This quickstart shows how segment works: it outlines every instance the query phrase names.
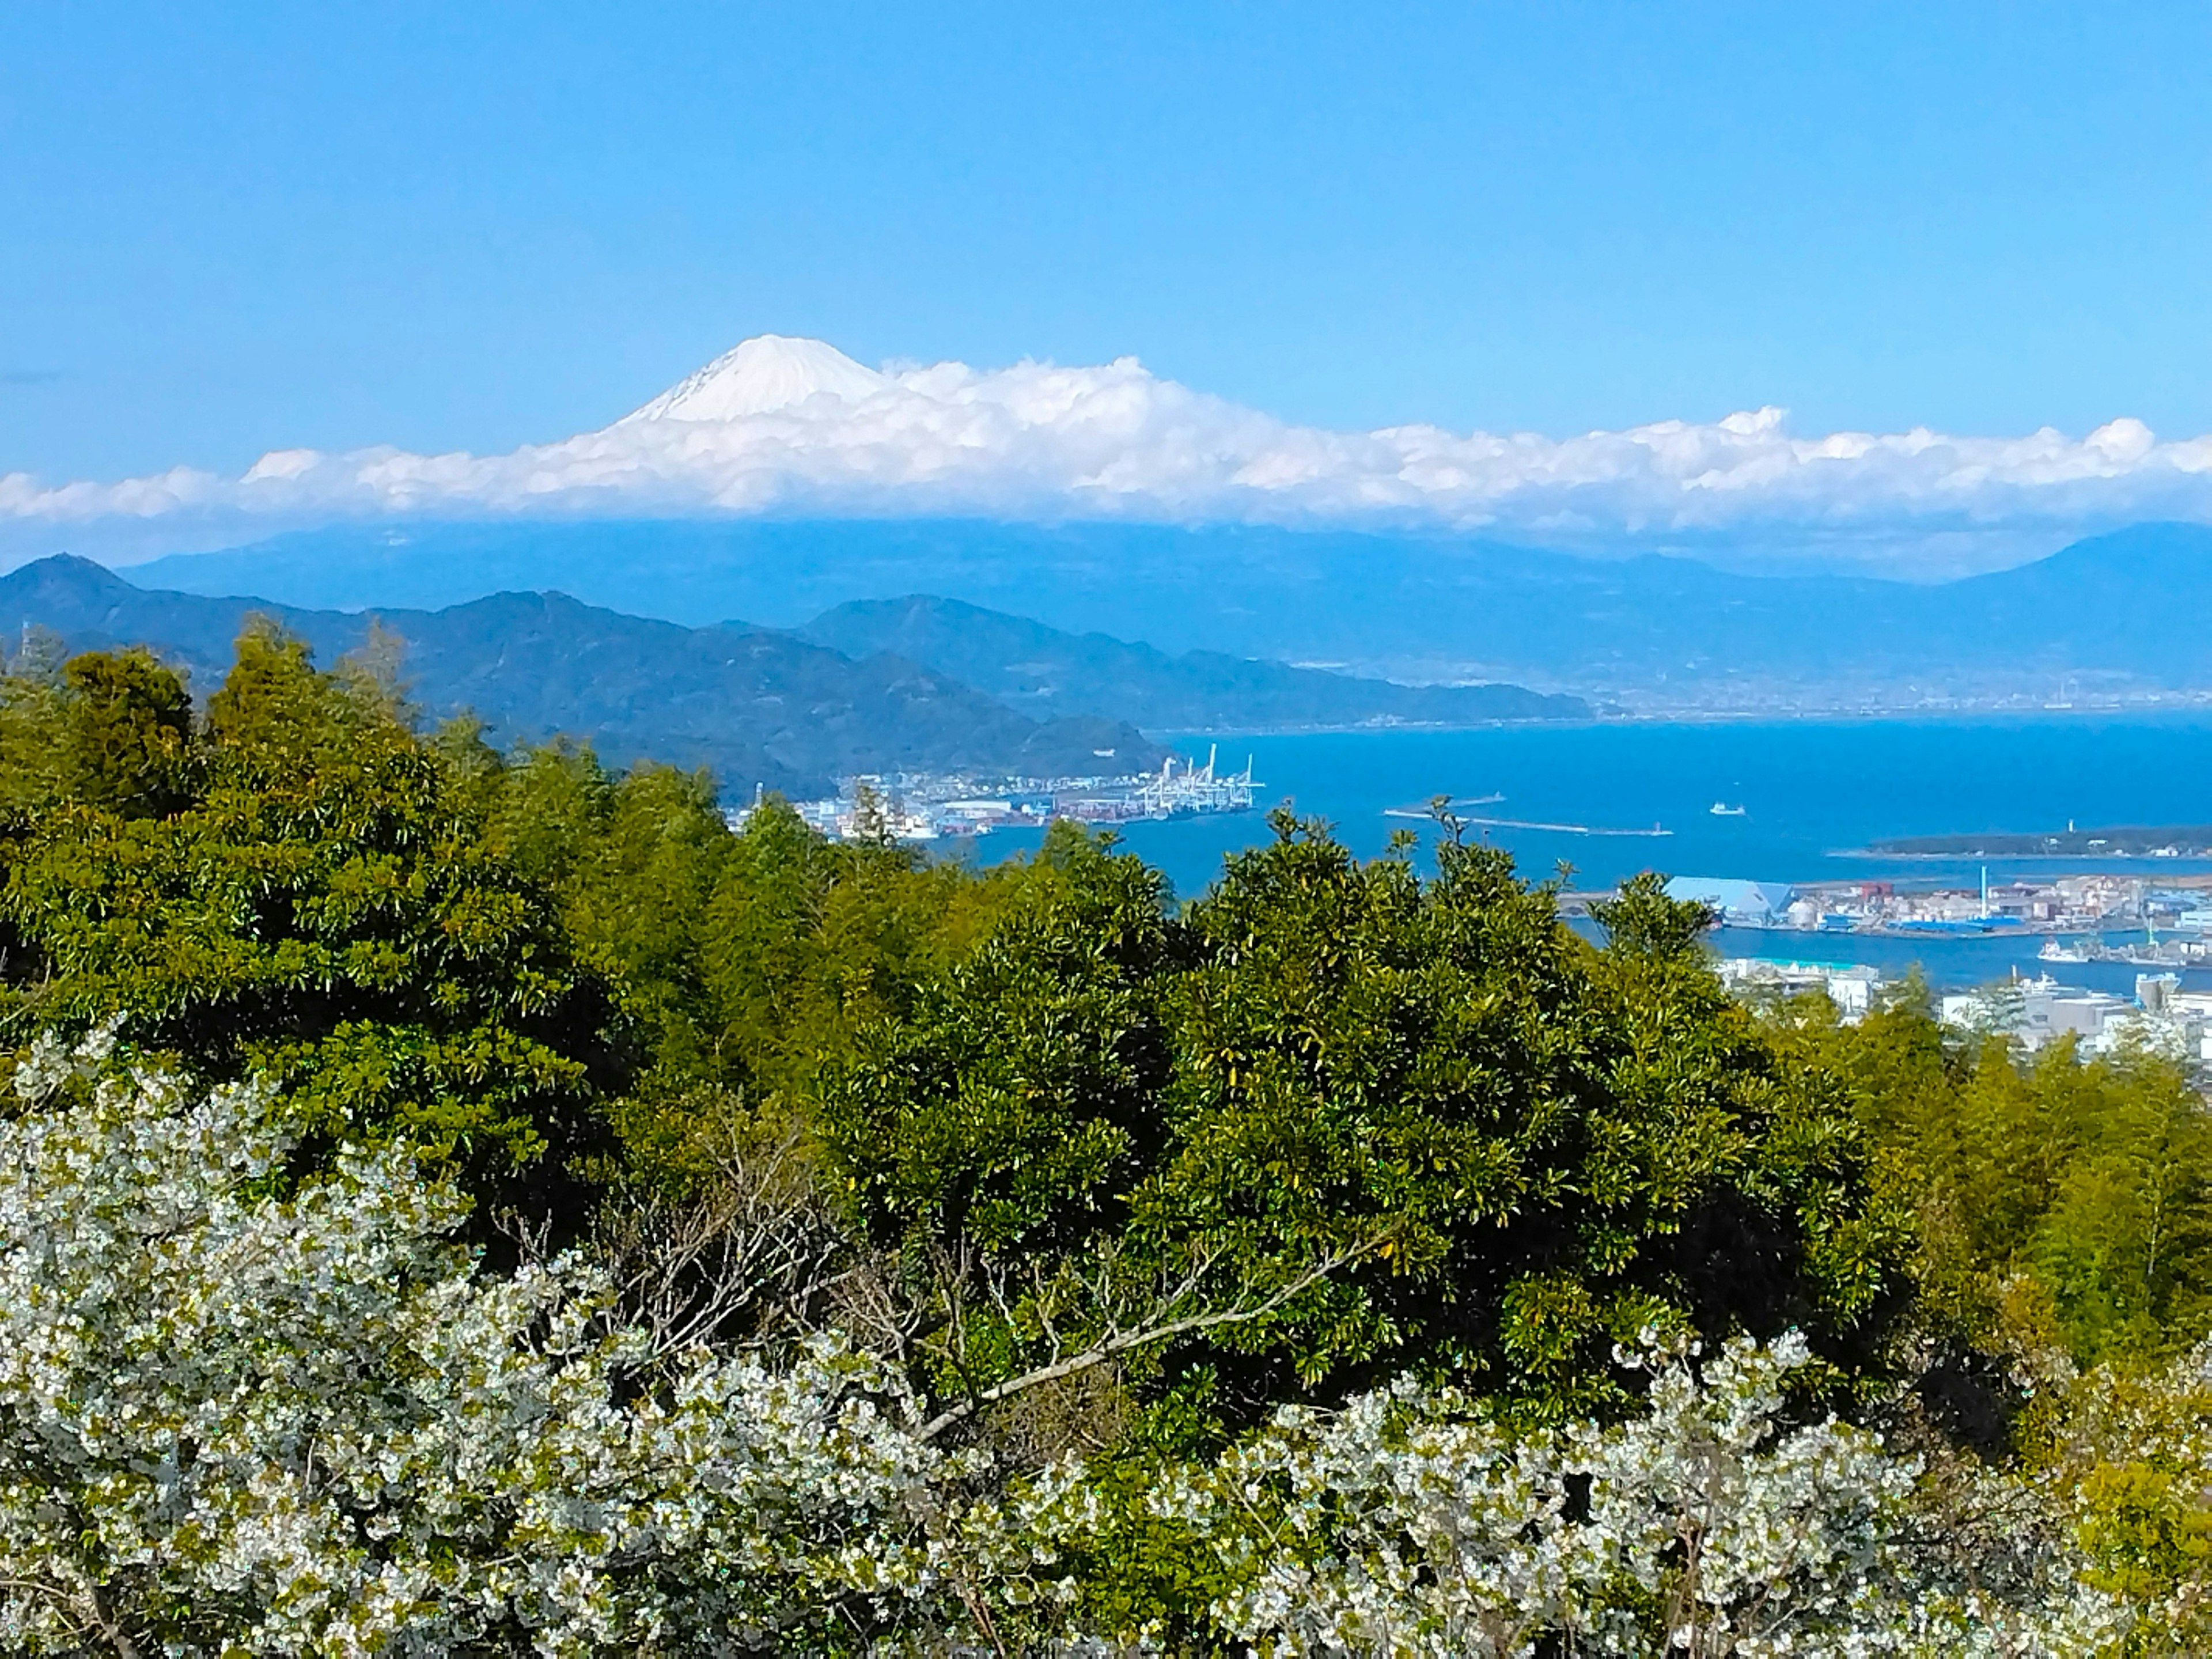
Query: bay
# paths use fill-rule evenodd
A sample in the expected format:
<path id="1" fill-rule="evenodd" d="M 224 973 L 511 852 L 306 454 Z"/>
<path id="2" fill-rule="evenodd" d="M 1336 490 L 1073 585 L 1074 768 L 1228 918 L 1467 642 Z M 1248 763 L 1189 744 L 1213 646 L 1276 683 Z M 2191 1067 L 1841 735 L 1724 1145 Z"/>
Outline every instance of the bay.
<path id="1" fill-rule="evenodd" d="M 1503 799 L 1461 808 L 1463 816 L 1510 822 L 1468 825 L 1462 833 L 1507 848 L 1525 876 L 1541 879 L 1566 862 L 1575 888 L 1608 887 L 1640 870 L 1792 883 L 1878 876 L 1936 885 L 1978 881 L 1983 862 L 1869 857 L 1863 850 L 1877 839 L 1990 830 L 2025 832 L 2095 825 L 2212 823 L 2212 710 L 2156 714 L 2054 713 L 1964 718 L 1601 722 L 1446 731 L 1401 729 L 1245 736 L 1169 736 L 1170 744 L 1203 761 L 1211 748 L 1225 771 L 1253 761 L 1261 801 L 1322 819 L 1361 857 L 1382 853 L 1393 830 L 1410 827 L 1432 843 L 1435 824 L 1389 815 L 1437 796 Z M 1897 972 L 1918 961 L 1938 985 L 1978 984 L 2010 971 L 2039 972 L 2034 939 L 1906 939 L 1726 930 L 1715 942 L 1733 955 L 1870 963 Z M 1199 892 L 1218 876 L 1224 855 L 1272 835 L 1260 811 L 1124 825 L 1123 843 L 1164 871 L 1182 895 Z M 1991 880 L 2093 868 L 2150 875 L 2212 868 L 2203 861 L 2139 859 L 1986 861 Z M 2131 989 L 2134 969 L 2093 963 L 2058 969 L 2067 982 Z M 991 860 L 1036 843 L 1037 832 L 1000 832 L 984 838 L 977 854 Z M 1715 816 L 1715 804 L 1742 808 L 1741 816 Z"/>

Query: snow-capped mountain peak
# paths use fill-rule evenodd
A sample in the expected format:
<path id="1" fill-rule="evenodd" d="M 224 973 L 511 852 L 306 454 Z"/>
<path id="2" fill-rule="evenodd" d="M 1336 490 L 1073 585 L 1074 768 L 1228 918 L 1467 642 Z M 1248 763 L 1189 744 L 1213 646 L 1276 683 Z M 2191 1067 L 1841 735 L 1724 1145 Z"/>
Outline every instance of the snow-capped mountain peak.
<path id="1" fill-rule="evenodd" d="M 857 404 L 890 384 L 886 377 L 858 363 L 821 340 L 766 334 L 749 338 L 624 417 L 623 423 L 662 420 L 699 422 L 725 421 L 791 408 L 820 395 Z"/>

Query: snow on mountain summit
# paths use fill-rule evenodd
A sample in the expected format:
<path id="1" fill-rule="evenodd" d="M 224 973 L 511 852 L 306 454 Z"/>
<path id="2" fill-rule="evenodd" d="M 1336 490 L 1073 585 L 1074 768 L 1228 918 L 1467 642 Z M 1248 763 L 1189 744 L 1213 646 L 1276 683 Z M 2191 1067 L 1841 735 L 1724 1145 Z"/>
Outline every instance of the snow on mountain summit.
<path id="1" fill-rule="evenodd" d="M 1124 515 L 1139 520 L 1437 526 L 1492 536 L 1577 537 L 1624 550 L 1788 534 L 1825 559 L 1863 544 L 1873 559 L 1919 560 L 1964 524 L 1978 545 L 2011 549 L 2126 521 L 2212 522 L 2212 435 L 2162 442 L 2141 422 L 2120 419 L 2078 441 L 2047 428 L 2021 437 L 1942 436 L 1925 431 L 1794 436 L 1778 410 L 1747 410 L 1711 423 L 1671 421 L 1553 439 L 1530 433 L 1452 432 L 1423 422 L 1359 432 L 1297 425 L 1154 374 L 1133 356 L 1083 367 L 1029 358 L 994 369 L 946 361 L 877 372 L 818 340 L 765 334 L 749 339 L 611 425 L 495 454 L 277 450 L 235 478 L 188 468 L 117 483 L 48 484 L 0 469 L 0 548 L 51 551 L 64 526 L 108 526 L 102 538 L 241 535 L 352 517 L 503 514 L 714 516 L 773 510 L 829 516 L 959 515 L 1032 520 Z"/>
<path id="2" fill-rule="evenodd" d="M 812 339 L 766 334 L 749 338 L 624 417 L 621 423 L 663 420 L 696 422 L 726 421 L 787 409 L 822 395 L 857 404 L 891 384 L 886 377 L 850 359 L 825 343 Z"/>

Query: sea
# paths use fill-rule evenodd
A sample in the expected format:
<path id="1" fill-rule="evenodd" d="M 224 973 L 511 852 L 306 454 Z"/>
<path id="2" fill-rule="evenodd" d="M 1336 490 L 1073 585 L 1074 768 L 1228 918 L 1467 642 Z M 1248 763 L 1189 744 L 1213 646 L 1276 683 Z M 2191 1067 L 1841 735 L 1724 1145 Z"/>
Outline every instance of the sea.
<path id="1" fill-rule="evenodd" d="M 1253 764 L 1260 802 L 1321 819 L 1357 854 L 1380 854 L 1394 830 L 1413 829 L 1432 848 L 1437 829 L 1419 816 L 1434 796 L 1452 796 L 1471 836 L 1506 848 L 1528 879 L 1566 872 L 1573 889 L 1605 888 L 1641 871 L 1791 883 L 1876 877 L 1937 885 L 2092 870 L 2150 875 L 2212 871 L 2212 861 L 2166 859 L 1942 860 L 1873 856 L 1869 844 L 1889 838 L 1995 830 L 2026 832 L 2118 825 L 2212 824 L 2212 710 L 2149 714 L 2057 712 L 1973 717 L 1609 721 L 1457 730 L 1390 729 L 1290 734 L 1168 736 L 1170 747 L 1229 771 Z M 2038 938 L 1911 938 L 1722 928 L 1712 938 L 1722 953 L 1782 961 L 1865 963 L 1899 975 L 1917 964 L 1940 989 L 2042 972 Z M 1126 824 L 1122 843 L 1164 871 L 1180 895 L 1195 896 L 1218 877 L 1224 856 L 1270 836 L 1264 810 Z M 2137 969 L 2118 963 L 2054 966 L 2063 982 L 2131 993 Z M 1036 845 L 1038 831 L 1000 831 L 981 839 L 974 855 L 993 860 Z M 2212 989 L 2212 970 L 2190 970 L 2190 988 Z"/>

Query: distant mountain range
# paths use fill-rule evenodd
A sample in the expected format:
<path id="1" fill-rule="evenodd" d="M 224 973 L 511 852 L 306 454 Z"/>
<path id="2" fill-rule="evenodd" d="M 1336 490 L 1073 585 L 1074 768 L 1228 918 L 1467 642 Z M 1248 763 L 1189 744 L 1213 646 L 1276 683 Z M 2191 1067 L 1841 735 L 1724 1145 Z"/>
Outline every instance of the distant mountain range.
<path id="1" fill-rule="evenodd" d="M 925 591 L 1080 634 L 1095 629 L 1160 648 L 1355 669 L 1406 682 L 1509 681 L 1644 707 L 1848 706 L 1945 696 L 2049 697 L 2071 676 L 2089 690 L 2212 686 L 2212 529 L 2154 524 L 2079 543 L 2034 564 L 1937 586 L 1839 576 L 1755 577 L 1671 556 L 1600 560 L 1439 535 L 1091 523 L 1046 526 L 935 520 L 726 520 L 358 526 L 303 533 L 228 552 L 171 557 L 133 570 L 139 579 L 192 592 L 257 591 L 302 605 L 445 605 L 501 587 L 551 587 L 694 625 L 740 614 L 795 627 L 827 609 Z"/>
<path id="2" fill-rule="evenodd" d="M 825 793 L 836 777 L 864 771 L 971 769 L 1048 776 L 1126 773 L 1156 766 L 1166 752 L 1140 730 L 1212 726 L 1241 730 L 1385 720 L 1450 723 L 1587 716 L 1587 704 L 1504 686 L 1419 690 L 1217 656 L 1182 659 L 1096 635 L 1078 639 L 1015 618 L 924 599 L 829 612 L 802 634 L 729 622 L 696 629 L 591 606 L 557 592 L 502 592 L 435 611 L 382 607 L 372 614 L 405 643 L 403 673 L 410 696 L 433 718 L 471 709 L 502 744 L 570 733 L 619 764 L 643 757 L 714 769 L 728 795 L 749 795 L 756 784 L 802 796 Z M 72 651 L 143 643 L 187 670 L 203 693 L 227 670 L 236 635 L 250 614 L 269 614 L 329 662 L 364 643 L 370 614 L 143 588 L 84 560 L 57 555 L 0 576 L 0 629 L 49 629 Z"/>
<path id="3" fill-rule="evenodd" d="M 472 709 L 502 744 L 565 733 L 592 740 L 602 757 L 619 764 L 643 757 L 713 769 L 727 795 L 748 795 L 757 784 L 802 797 L 826 793 L 837 775 L 868 770 L 975 769 L 1062 775 L 1155 766 L 1164 752 L 1129 723 L 1082 715 L 1036 720 L 954 679 L 905 659 L 878 653 L 860 661 L 782 632 L 732 624 L 696 630 L 589 606 L 558 593 L 502 593 L 437 611 L 386 610 L 376 616 L 405 642 L 403 674 L 411 697 L 433 718 Z M 251 613 L 270 614 L 329 662 L 364 642 L 368 616 L 141 589 L 87 562 L 64 556 L 39 561 L 0 578 L 0 627 L 51 629 L 74 651 L 143 643 L 188 668 L 197 690 L 210 690 L 228 667 L 234 638 Z"/>
<path id="4" fill-rule="evenodd" d="M 924 596 L 852 603 L 828 611 L 798 630 L 803 637 L 857 658 L 881 651 L 918 661 L 978 688 L 1037 720 L 1073 714 L 1119 714 L 1152 732 L 1238 731 L 1395 723 L 1463 726 L 1492 722 L 1585 718 L 1591 711 L 1581 698 L 1541 695 L 1510 684 L 1410 686 L 1200 650 L 1176 655 L 1097 633 L 1074 635 L 962 602 Z"/>

